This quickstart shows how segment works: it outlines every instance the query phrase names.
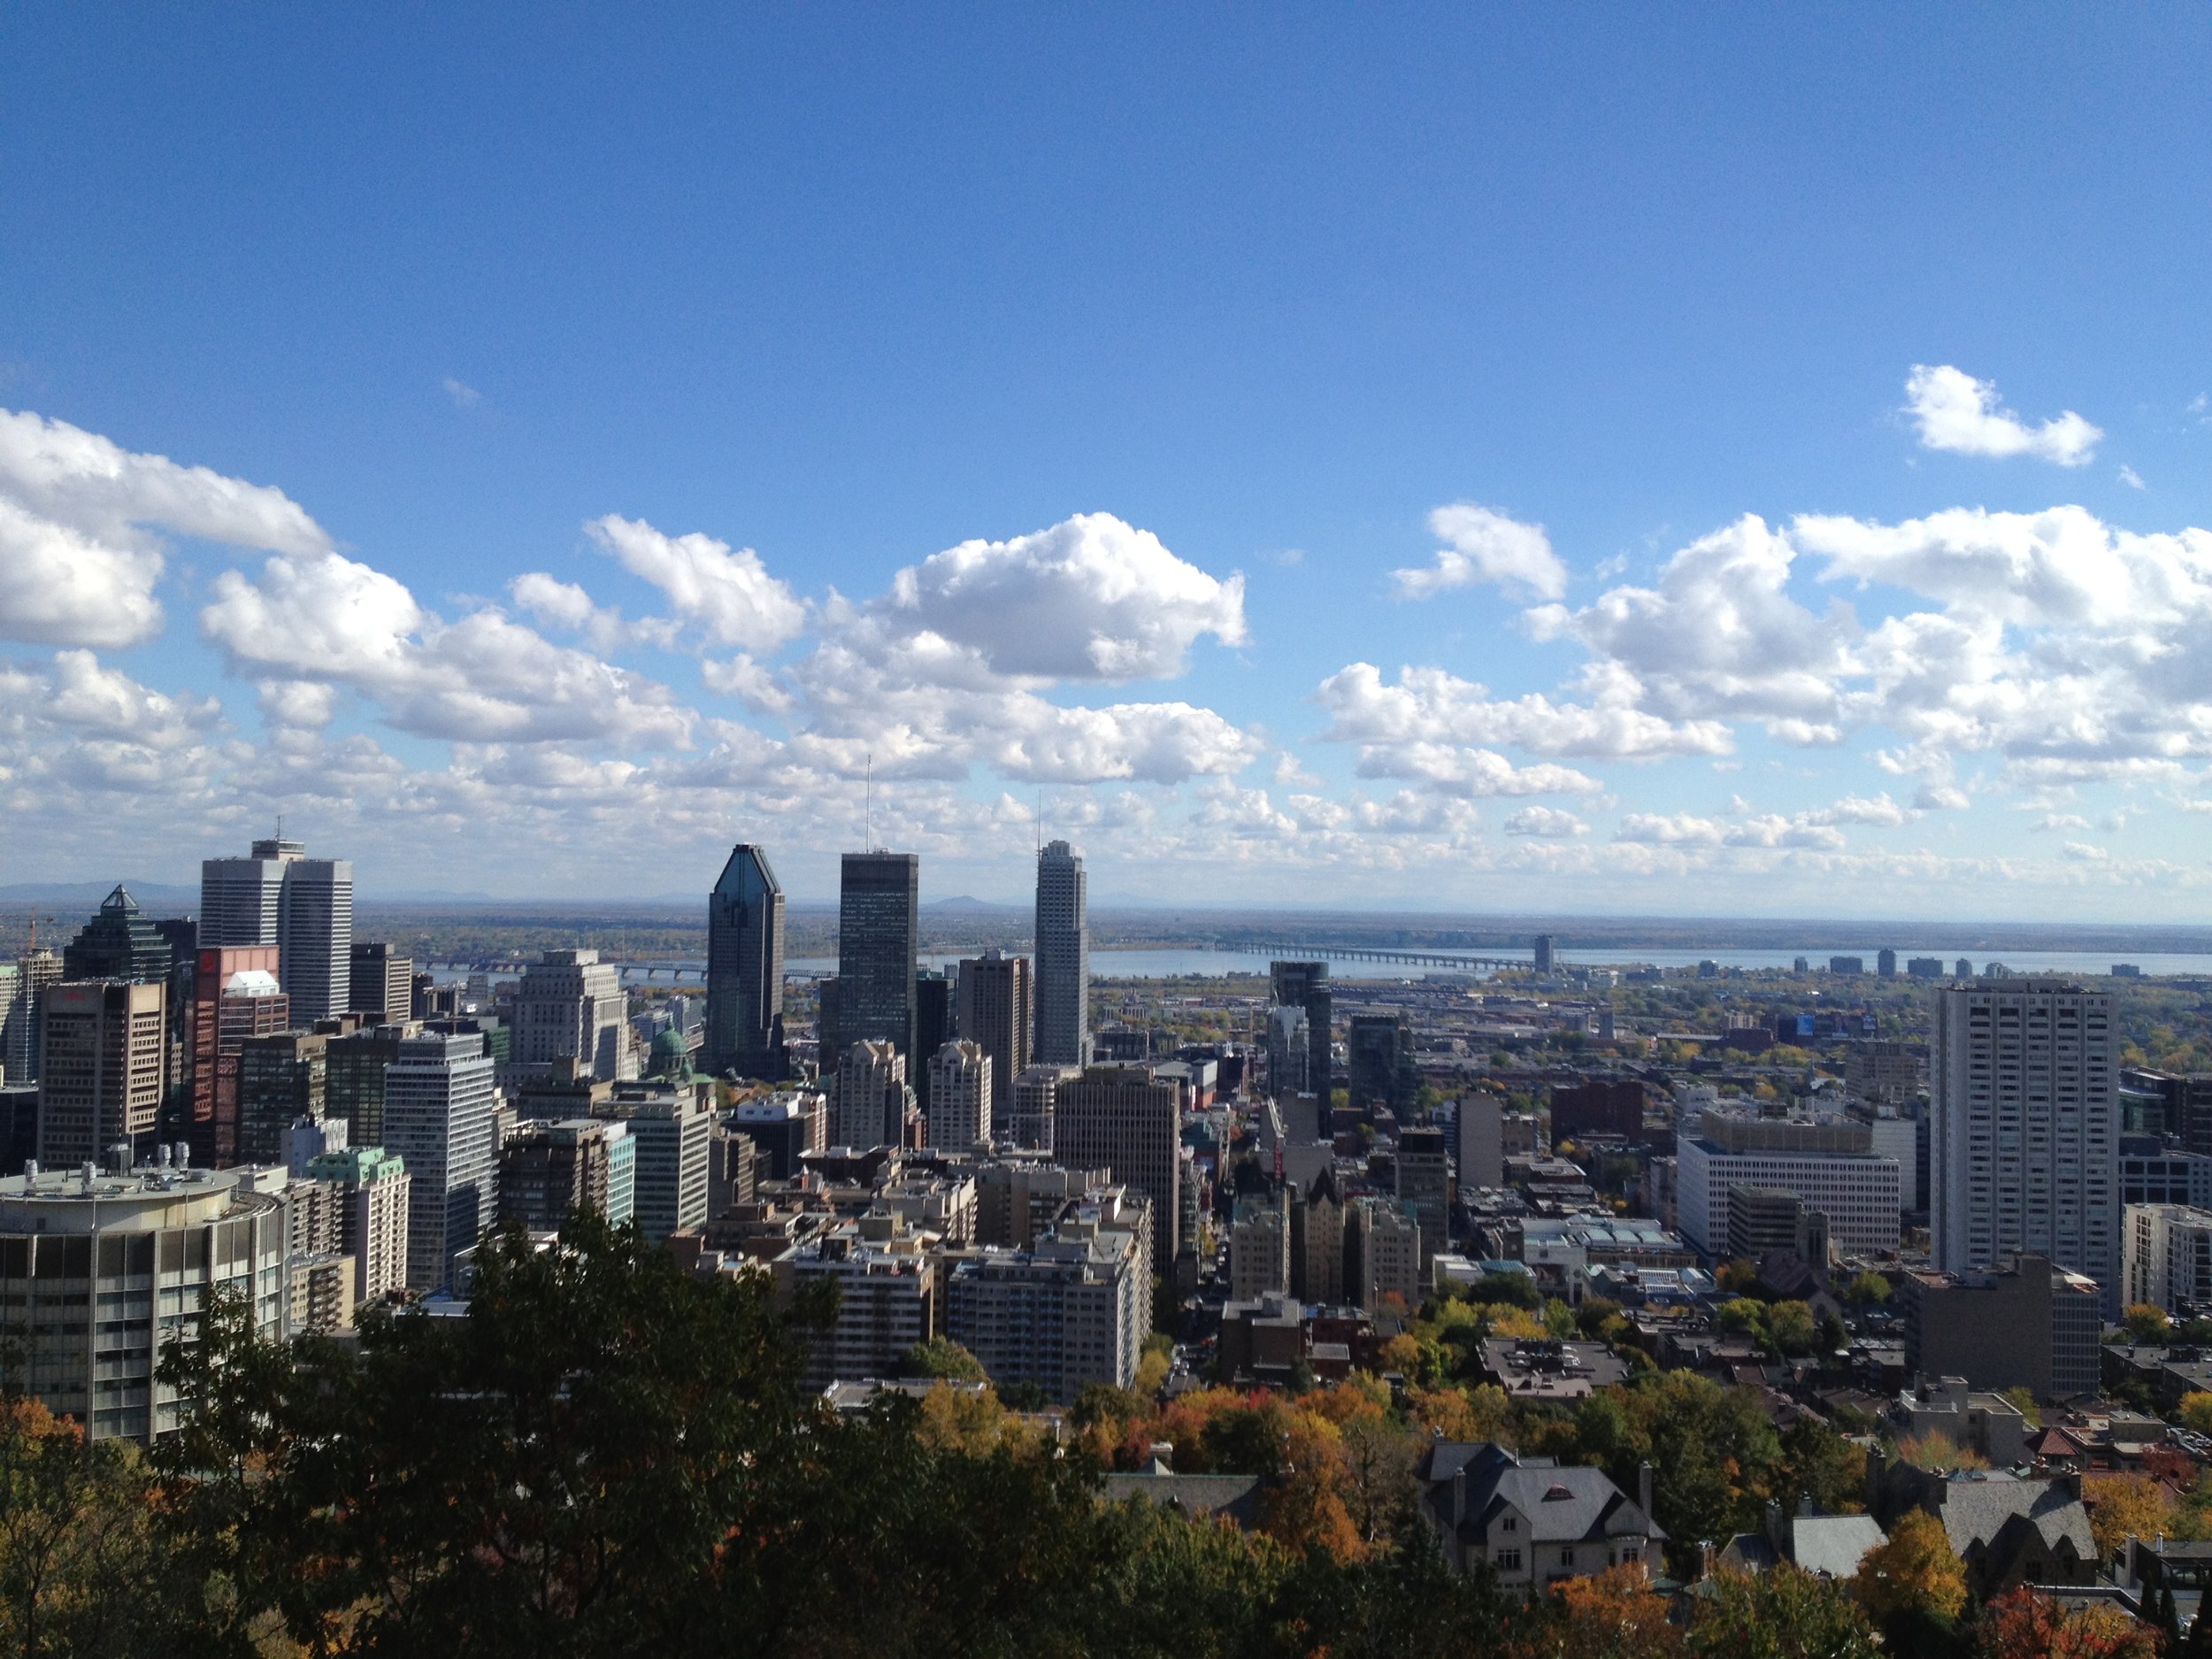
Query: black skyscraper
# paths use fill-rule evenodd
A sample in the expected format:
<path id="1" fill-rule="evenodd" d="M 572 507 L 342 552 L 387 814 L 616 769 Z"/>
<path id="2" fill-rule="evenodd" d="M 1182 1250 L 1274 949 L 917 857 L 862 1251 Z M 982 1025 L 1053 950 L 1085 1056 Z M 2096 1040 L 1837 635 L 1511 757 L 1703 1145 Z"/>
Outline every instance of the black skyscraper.
<path id="1" fill-rule="evenodd" d="M 1282 1006 L 1302 1008 L 1308 1018 L 1310 1051 L 1307 1086 L 1322 1102 L 1321 1123 L 1325 1127 L 1333 1069 L 1332 998 L 1326 962 L 1276 962 L 1271 964 L 1274 1002 Z"/>
<path id="2" fill-rule="evenodd" d="M 876 851 L 845 854 L 842 858 L 836 1033 L 841 1048 L 863 1041 L 890 1040 L 913 1065 L 918 1009 L 916 979 L 918 937 L 918 855 Z"/>
<path id="3" fill-rule="evenodd" d="M 784 895 L 762 848 L 741 843 L 734 848 L 709 899 L 708 988 L 704 1053 L 708 1071 L 718 1075 L 733 1071 L 748 1077 L 777 1081 L 787 1075 L 782 1025 L 783 1002 Z"/>

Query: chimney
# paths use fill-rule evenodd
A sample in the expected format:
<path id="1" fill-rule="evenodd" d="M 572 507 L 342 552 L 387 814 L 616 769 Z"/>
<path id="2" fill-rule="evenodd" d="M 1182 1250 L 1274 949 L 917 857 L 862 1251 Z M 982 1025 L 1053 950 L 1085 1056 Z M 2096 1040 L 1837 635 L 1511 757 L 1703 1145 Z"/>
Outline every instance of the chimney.
<path id="1" fill-rule="evenodd" d="M 1654 1468 L 1647 1459 L 1639 1464 L 1638 1478 L 1638 1489 L 1639 1503 L 1647 1521 L 1654 1519 Z"/>
<path id="2" fill-rule="evenodd" d="M 1467 1484 L 1465 1466 L 1463 1463 L 1453 1473 L 1452 1517 L 1455 1528 L 1464 1523 L 1466 1512 Z"/>

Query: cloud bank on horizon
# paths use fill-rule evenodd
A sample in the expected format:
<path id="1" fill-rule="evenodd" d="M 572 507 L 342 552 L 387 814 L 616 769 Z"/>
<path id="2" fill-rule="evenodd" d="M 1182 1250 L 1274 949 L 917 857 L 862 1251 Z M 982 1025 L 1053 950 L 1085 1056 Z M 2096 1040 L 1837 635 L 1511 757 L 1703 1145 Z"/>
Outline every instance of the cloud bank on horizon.
<path id="1" fill-rule="evenodd" d="M 1662 911 L 1687 892 L 1831 893 L 1839 881 L 1955 895 L 1988 883 L 2155 893 L 2207 883 L 2206 861 L 2131 851 L 2125 827 L 2145 813 L 2212 810 L 2212 530 L 2134 531 L 2066 503 L 2028 513 L 1955 507 L 1893 523 L 1810 511 L 1772 523 L 1752 512 L 1684 541 L 1641 582 L 1578 572 L 1540 524 L 1464 500 L 1429 509 L 1430 561 L 1389 569 L 1388 591 L 1407 625 L 1404 660 L 1327 667 L 1301 708 L 1225 709 L 1171 689 L 1211 660 L 1313 649 L 1253 628 L 1242 573 L 1208 572 L 1110 511 L 924 553 L 865 595 L 817 591 L 753 547 L 610 511 L 579 526 L 583 580 L 526 569 L 493 583 L 504 598 L 432 601 L 341 542 L 284 490 L 145 454 L 41 414 L 0 412 L 0 638 L 22 649 L 0 660 L 0 810 L 20 826 L 11 877 L 54 875 L 25 849 L 56 846 L 145 869 L 235 843 L 280 810 L 374 870 L 455 869 L 456 882 L 541 893 L 586 879 L 615 892 L 666 891 L 669 866 L 741 835 L 823 852 L 855 841 L 855 780 L 879 778 L 878 835 L 888 843 L 1018 869 L 1039 797 L 1094 861 L 1149 873 L 1156 897 L 1292 896 L 1306 872 L 1327 872 L 1336 892 L 1529 907 L 1583 891 Z M 2071 410 L 2032 425 L 1956 366 L 1914 366 L 1903 410 L 1926 449 L 2081 467 L 2105 435 Z M 1553 683 L 1491 687 L 1440 666 L 1422 641 L 1473 616 L 1572 659 Z M 1753 799 L 1809 770 L 1833 783 L 1824 801 Z M 173 567 L 179 541 L 221 550 L 204 583 Z"/>

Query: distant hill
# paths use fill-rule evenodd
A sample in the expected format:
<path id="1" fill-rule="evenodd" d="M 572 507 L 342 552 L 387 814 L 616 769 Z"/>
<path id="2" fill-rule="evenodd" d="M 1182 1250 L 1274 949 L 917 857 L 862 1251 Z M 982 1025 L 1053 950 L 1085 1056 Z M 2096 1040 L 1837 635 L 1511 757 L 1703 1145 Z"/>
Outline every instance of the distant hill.
<path id="1" fill-rule="evenodd" d="M 1030 913 L 1028 907 L 1018 904 L 986 901 L 965 895 L 961 895 L 927 902 L 921 909 L 941 913 L 961 913 L 1019 915 Z"/>

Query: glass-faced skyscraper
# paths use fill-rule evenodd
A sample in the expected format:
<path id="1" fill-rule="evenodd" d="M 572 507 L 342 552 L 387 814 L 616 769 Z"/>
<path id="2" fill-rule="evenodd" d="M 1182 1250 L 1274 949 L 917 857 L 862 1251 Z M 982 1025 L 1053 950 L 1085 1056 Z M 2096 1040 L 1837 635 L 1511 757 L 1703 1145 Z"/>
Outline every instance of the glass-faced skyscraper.
<path id="1" fill-rule="evenodd" d="M 1065 841 L 1053 841 L 1040 850 L 1035 895 L 1034 941 L 1034 1037 L 1032 1056 L 1035 1064 L 1082 1065 L 1089 1063 L 1087 881 L 1083 862 Z"/>
<path id="2" fill-rule="evenodd" d="M 704 1056 L 707 1071 L 717 1075 L 734 1071 L 741 1076 L 774 1081 L 787 1075 L 782 1025 L 785 896 L 763 848 L 741 843 L 734 848 L 709 898 L 707 997 Z"/>
<path id="3" fill-rule="evenodd" d="M 291 1012 L 303 1025 L 347 1010 L 350 1002 L 353 872 L 350 862 L 307 859 L 303 843 L 279 837 L 254 841 L 249 858 L 204 860 L 197 944 L 204 946 L 278 945 L 281 951 L 281 984 L 291 999 Z"/>
<path id="4" fill-rule="evenodd" d="M 863 1041 L 888 1041 L 911 1060 L 917 1027 L 917 960 L 918 942 L 918 855 L 879 851 L 844 854 L 841 867 L 839 958 L 835 1030 L 841 1048 Z"/>

